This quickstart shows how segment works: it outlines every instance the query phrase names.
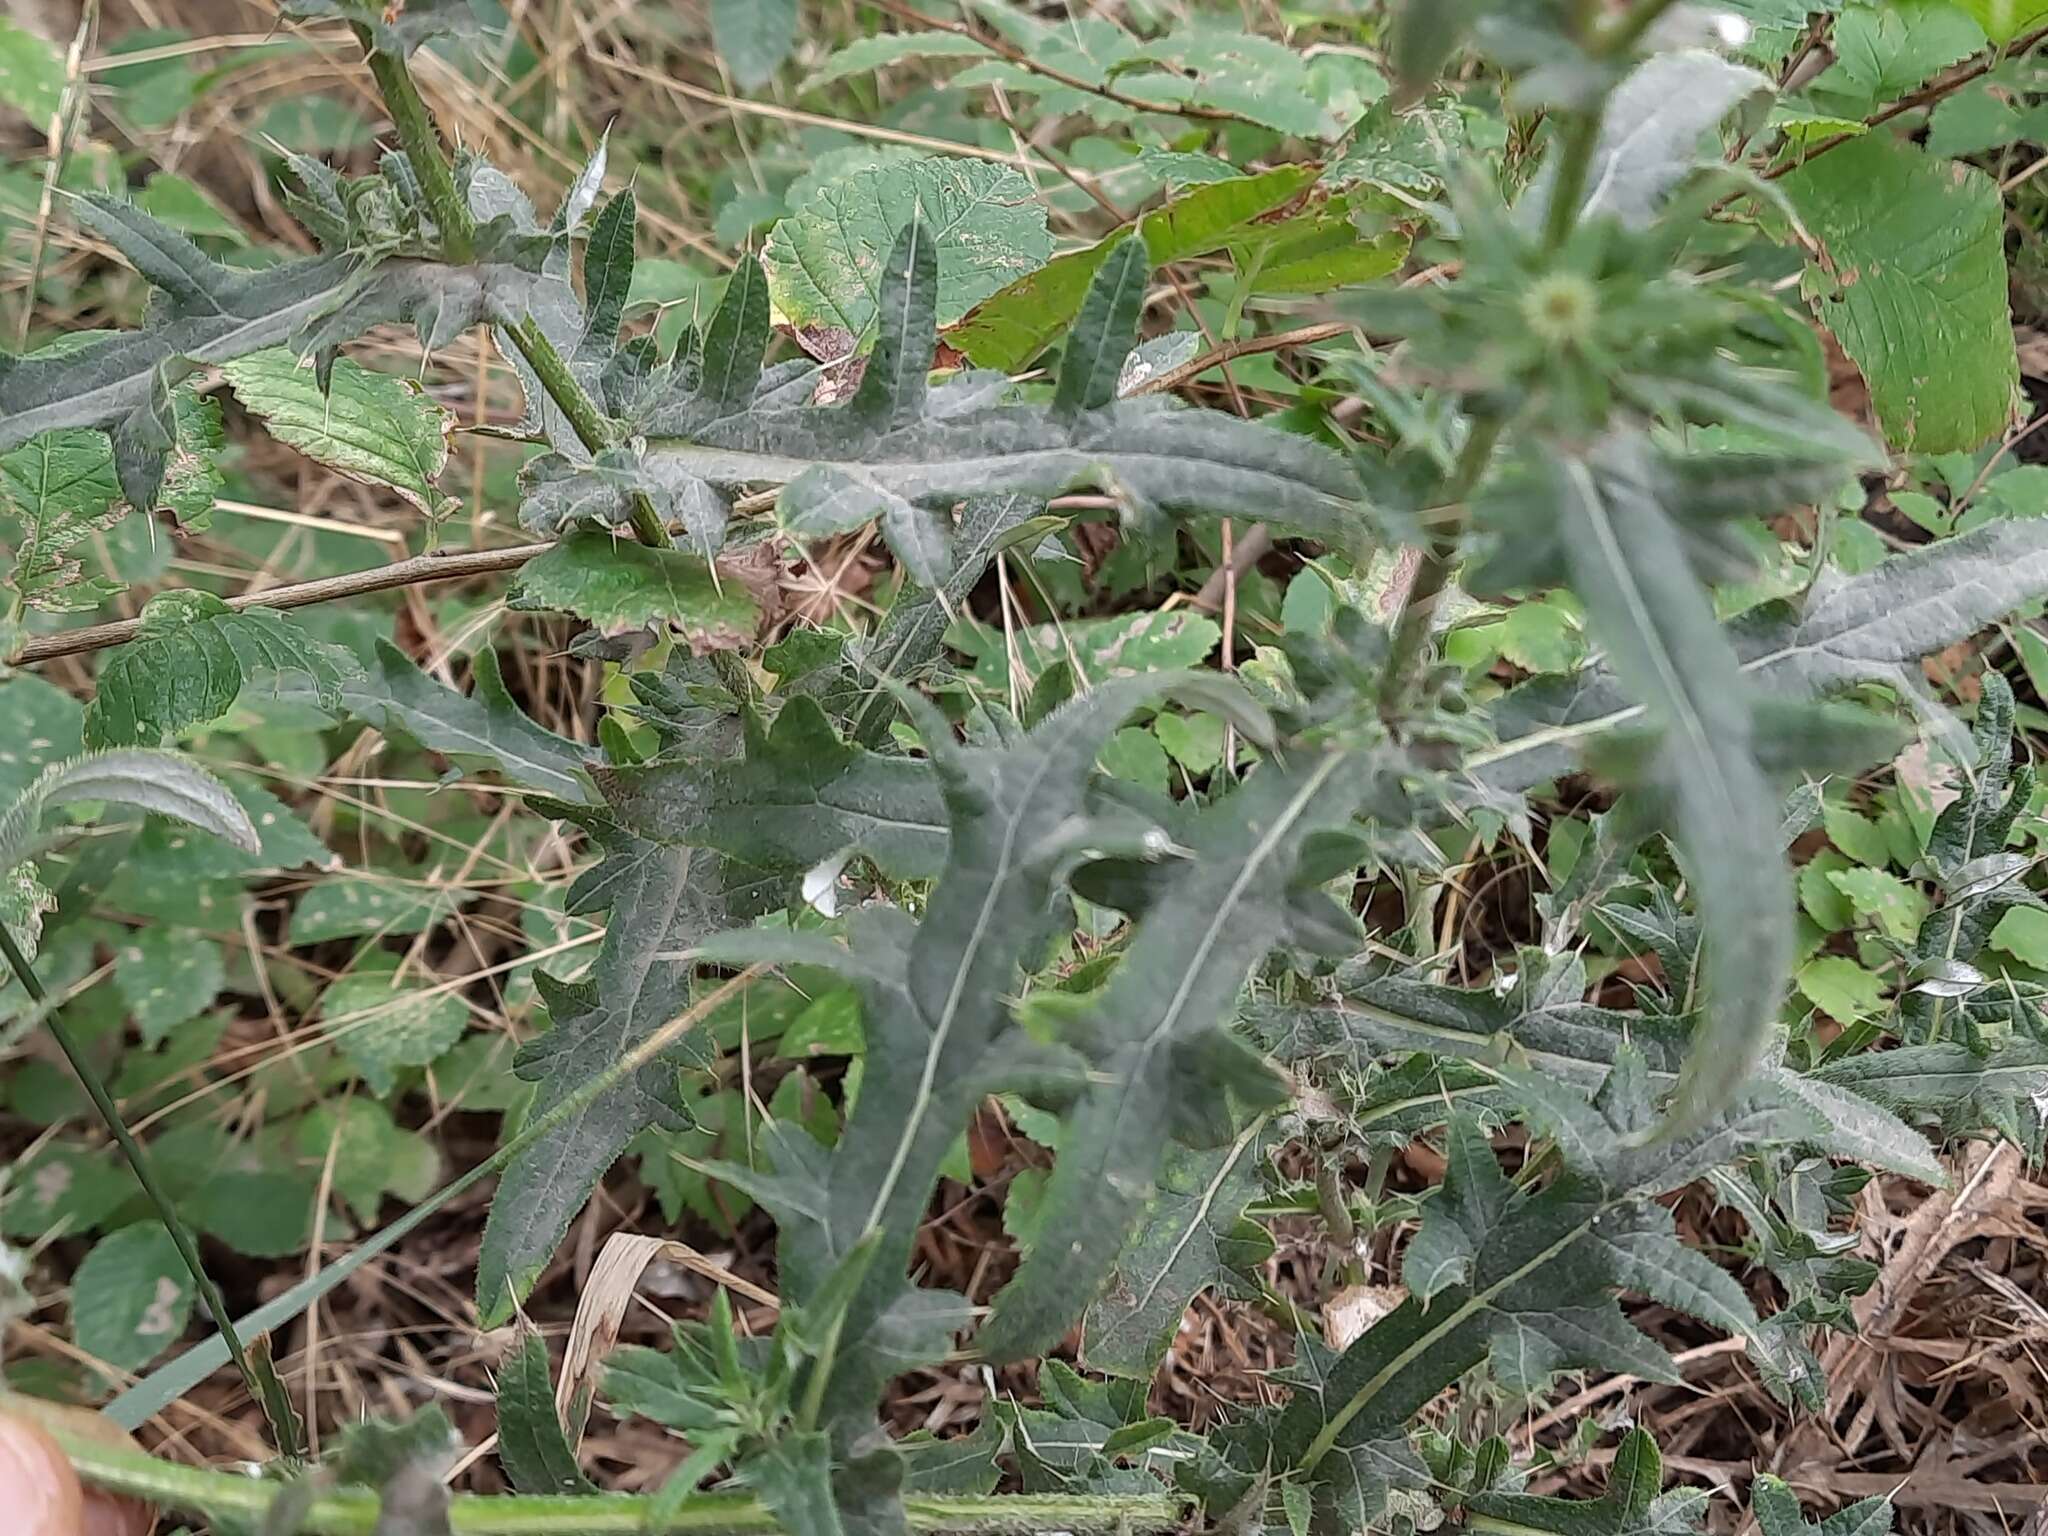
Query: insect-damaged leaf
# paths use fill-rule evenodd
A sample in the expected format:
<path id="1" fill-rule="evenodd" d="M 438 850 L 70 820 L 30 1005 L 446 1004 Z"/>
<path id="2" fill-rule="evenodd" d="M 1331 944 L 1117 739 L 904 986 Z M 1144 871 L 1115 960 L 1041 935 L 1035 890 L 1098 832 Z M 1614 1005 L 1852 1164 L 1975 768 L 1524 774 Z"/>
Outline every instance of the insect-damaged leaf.
<path id="1" fill-rule="evenodd" d="M 324 381 L 285 348 L 275 347 L 227 362 L 222 370 L 243 405 L 261 419 L 278 440 L 356 480 L 389 487 L 427 516 L 438 518 L 450 510 L 454 502 L 434 484 L 447 463 L 453 416 L 410 381 L 367 369 L 346 358 L 335 360 Z"/>
<path id="2" fill-rule="evenodd" d="M 337 707 L 344 680 L 359 677 L 361 669 L 349 653 L 311 638 L 287 615 L 260 607 L 236 611 L 208 593 L 187 590 L 161 593 L 144 606 L 141 629 L 133 640 L 111 652 L 101 666 L 84 724 L 88 745 L 154 745 L 188 727 L 209 723 L 227 713 L 246 688 L 267 680 L 275 690 L 286 678 L 298 678 L 325 708 Z"/>
<path id="3" fill-rule="evenodd" d="M 868 351 L 875 341 L 877 317 L 885 305 L 886 267 L 901 230 L 916 221 L 929 230 L 937 267 L 932 302 L 940 326 L 953 323 L 976 303 L 1045 261 L 1054 249 L 1042 203 L 1021 171 L 981 160 L 935 157 L 865 168 L 819 187 L 805 204 L 775 226 L 762 256 L 771 298 L 781 318 L 800 332 L 837 333 L 838 345 L 811 349 L 820 357 Z"/>
<path id="4" fill-rule="evenodd" d="M 1802 290 L 1869 383 L 1873 405 L 1889 443 L 1927 453 L 1973 449 L 2005 427 L 2019 378 L 2007 294 L 2003 207 L 1996 184 L 1976 169 L 1944 162 L 1887 133 L 1871 133 L 1797 167 L 1780 183 L 1821 245 L 1824 265 L 1809 267 Z"/>

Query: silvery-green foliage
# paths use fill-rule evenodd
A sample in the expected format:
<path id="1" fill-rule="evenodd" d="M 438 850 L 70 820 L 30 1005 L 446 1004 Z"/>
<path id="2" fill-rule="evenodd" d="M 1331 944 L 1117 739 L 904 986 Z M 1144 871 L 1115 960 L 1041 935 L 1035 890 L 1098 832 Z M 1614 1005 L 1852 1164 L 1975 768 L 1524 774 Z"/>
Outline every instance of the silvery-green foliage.
<path id="1" fill-rule="evenodd" d="M 723 538 L 725 500 L 736 486 L 778 485 L 781 521 L 795 535 L 814 538 L 874 522 L 919 586 L 943 585 L 957 565 L 954 505 L 1003 495 L 1047 496 L 1094 485 L 1114 493 L 1135 517 L 1154 518 L 1169 513 L 1259 517 L 1347 546 L 1362 533 L 1355 481 L 1337 455 L 1307 439 L 1158 398 L 1118 400 L 1117 375 L 1132 345 L 1149 267 L 1143 242 L 1128 239 L 1103 263 L 1068 346 L 1052 402 L 1042 405 L 1005 403 L 1006 378 L 972 371 L 933 386 L 928 377 L 937 337 L 937 254 L 930 227 L 916 219 L 901 232 L 883 270 L 876 344 L 848 401 L 835 407 L 808 403 L 817 379 L 804 364 L 764 370 L 761 359 L 770 338 L 768 288 L 757 263 L 743 261 L 703 334 L 688 333 L 668 363 L 649 366 L 638 352 L 598 364 L 616 404 L 627 407 L 626 444 L 585 465 L 572 454 L 546 455 L 528 468 L 525 518 L 538 532 L 554 533 L 583 520 L 617 527 L 629 519 L 634 494 L 646 495 L 708 552 Z"/>

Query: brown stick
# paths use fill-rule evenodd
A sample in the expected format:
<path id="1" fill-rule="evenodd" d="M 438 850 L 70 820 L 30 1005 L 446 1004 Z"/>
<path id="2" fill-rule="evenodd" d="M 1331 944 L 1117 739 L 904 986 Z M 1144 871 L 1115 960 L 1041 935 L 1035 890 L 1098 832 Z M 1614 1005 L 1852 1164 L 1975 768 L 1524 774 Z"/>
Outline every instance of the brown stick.
<path id="1" fill-rule="evenodd" d="M 1957 68 L 1868 116 L 1863 122 L 1866 129 L 1878 126 L 1910 111 L 1939 101 L 1963 86 L 1986 74 L 2005 60 L 2023 55 L 2048 36 L 2048 27 L 2040 27 L 2014 40 L 2008 48 L 1991 50 L 1984 58 Z M 1846 131 L 1814 145 L 1807 153 L 1763 173 L 1764 180 L 1776 179 L 1862 134 Z"/>
<path id="2" fill-rule="evenodd" d="M 1271 352 L 1294 346 L 1307 345 L 1332 339 L 1354 329 L 1351 325 L 1338 321 L 1307 326 L 1295 330 L 1251 337 L 1223 344 L 1176 367 L 1144 381 L 1128 391 L 1132 396 L 1176 390 L 1210 369 L 1246 356 Z"/>
<path id="3" fill-rule="evenodd" d="M 276 587 L 226 599 L 229 608 L 239 611 L 257 607 L 291 609 L 385 590 L 515 569 L 554 546 L 550 541 L 497 549 L 431 553 L 364 571 Z M 74 629 L 31 639 L 7 663 L 16 666 L 31 665 L 68 655 L 96 651 L 124 643 L 140 632 L 141 620 L 130 619 Z"/>

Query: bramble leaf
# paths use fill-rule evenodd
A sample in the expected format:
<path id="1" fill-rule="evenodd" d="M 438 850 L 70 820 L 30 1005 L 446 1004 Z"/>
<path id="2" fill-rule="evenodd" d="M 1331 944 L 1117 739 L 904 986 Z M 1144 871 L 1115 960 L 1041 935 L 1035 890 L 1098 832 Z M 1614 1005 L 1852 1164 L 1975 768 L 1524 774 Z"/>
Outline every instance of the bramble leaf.
<path id="1" fill-rule="evenodd" d="M 935 308 L 940 325 L 949 325 L 1008 282 L 1042 264 L 1054 250 L 1043 207 L 1028 180 L 1014 168 L 971 159 L 933 157 L 865 168 L 818 188 L 809 201 L 775 226 L 761 255 L 770 297 L 780 318 L 804 335 L 806 349 L 826 362 L 873 347 L 888 265 L 900 231 L 915 222 L 927 229 L 937 264 Z"/>
<path id="2" fill-rule="evenodd" d="M 1800 165 L 1780 183 L 1821 246 L 1821 264 L 1809 266 L 1801 289 L 1866 378 L 1885 438 L 1896 447 L 1930 453 L 1974 448 L 2003 429 L 2012 413 L 2018 374 L 2007 294 L 2003 207 L 1995 183 L 1970 167 L 1941 162 L 1888 134 L 1871 134 Z"/>
<path id="3" fill-rule="evenodd" d="M 445 516 L 455 503 L 434 485 L 446 465 L 453 416 L 410 381 L 366 369 L 347 358 L 335 359 L 324 380 L 284 348 L 268 349 L 226 362 L 221 369 L 243 405 L 264 421 L 272 435 L 309 457 L 359 481 L 389 487 L 431 519 Z"/>
<path id="4" fill-rule="evenodd" d="M 236 611 L 214 596 L 194 589 L 161 593 L 145 605 L 137 637 L 111 652 L 98 673 L 95 695 L 85 714 L 85 738 L 88 746 L 153 745 L 192 726 L 206 724 L 226 714 L 245 690 L 268 681 L 275 692 L 287 678 L 300 679 L 324 708 L 337 708 L 345 681 L 360 676 L 361 669 L 349 653 L 308 637 L 294 620 L 274 610 L 253 608 Z"/>

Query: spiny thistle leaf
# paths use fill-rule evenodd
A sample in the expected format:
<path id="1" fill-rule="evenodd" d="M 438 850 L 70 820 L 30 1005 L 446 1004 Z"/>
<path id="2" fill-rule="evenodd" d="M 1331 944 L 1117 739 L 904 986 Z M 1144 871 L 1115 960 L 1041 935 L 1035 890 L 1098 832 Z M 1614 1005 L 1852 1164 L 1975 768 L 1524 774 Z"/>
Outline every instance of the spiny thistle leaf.
<path id="1" fill-rule="evenodd" d="M 1091 1369 L 1148 1381 L 1177 1334 L 1187 1308 L 1202 1290 L 1217 1284 L 1225 1295 L 1247 1300 L 1259 1295 L 1259 1265 L 1273 1252 L 1273 1239 L 1244 1209 L 1262 1187 L 1261 1166 L 1273 1139 L 1270 1118 L 1261 1115 L 1225 1145 L 1211 1149 L 1171 1148 L 1166 1152 L 1150 1205 L 1118 1257 L 1113 1280 L 1085 1314 L 1080 1360 Z"/>
<path id="2" fill-rule="evenodd" d="M 595 750 L 546 730 L 521 711 L 504 684 L 494 651 L 485 646 L 474 655 L 475 692 L 467 697 L 433 680 L 388 641 L 377 642 L 374 667 L 341 682 L 338 710 L 387 732 L 400 731 L 431 750 L 486 762 L 516 785 L 573 805 L 593 805 L 597 799 L 585 775 Z M 318 704 L 318 691 L 295 679 L 280 686 L 281 696 Z"/>
<path id="3" fill-rule="evenodd" d="M 1260 1060 L 1223 1031 L 1248 972 L 1288 931 L 1297 862 L 1306 839 L 1346 825 L 1382 767 L 1369 753 L 1300 753 L 1295 761 L 1267 764 L 1241 789 L 1211 806 L 1191 837 L 1192 856 L 1146 915 L 1099 1002 L 1061 1032 L 1091 1062 L 1097 1082 L 1070 1114 L 1043 1203 L 1044 1236 L 999 1296 L 977 1347 L 1000 1363 L 1051 1349 L 1071 1322 L 1075 1296 L 1092 1297 L 1106 1280 L 1131 1226 L 1154 1193 L 1154 1178 L 1169 1136 L 1199 1145 L 1229 1139 L 1228 1098 L 1271 1099 L 1278 1086 Z"/>
<path id="4" fill-rule="evenodd" d="M 0 872 L 8 871 L 36 856 L 41 846 L 37 834 L 43 815 L 52 808 L 83 802 L 101 802 L 128 806 L 175 819 L 218 837 L 249 854 L 260 851 L 261 841 L 240 801 L 216 777 L 186 758 L 171 752 L 126 748 L 88 754 L 49 767 L 0 814 Z"/>
<path id="5" fill-rule="evenodd" d="M 842 1259 L 879 1234 L 882 1247 L 845 1314 L 845 1337 L 862 1340 L 923 1293 L 905 1289 L 909 1244 L 944 1157 L 981 1097 L 994 1089 L 1049 1079 L 1074 1080 L 1081 1062 L 1068 1050 L 1038 1045 L 1017 1024 L 1009 1003 L 1020 970 L 1036 957 L 1055 891 L 1083 850 L 1143 853 L 1165 841 L 1143 817 L 1090 815 L 1086 799 L 1092 764 L 1103 742 L 1134 706 L 1155 697 L 1175 680 L 1160 676 L 1117 680 L 1056 712 L 1022 741 L 1004 750 L 962 749 L 928 706 L 917 709 L 951 822 L 945 866 L 921 922 L 870 908 L 856 914 L 850 950 L 796 936 L 729 934 L 705 950 L 729 960 L 794 956 L 846 970 L 862 991 L 871 1057 L 897 1062 L 896 1070 L 871 1075 L 828 1163 L 801 1147 L 801 1132 L 777 1141 L 777 1186 L 745 1186 L 779 1214 L 784 1285 L 798 1301 L 817 1293 Z M 825 1422 L 852 1424 L 871 1414 L 882 1385 L 906 1366 L 885 1328 L 858 1348 L 842 1348 L 820 1398 Z"/>
<path id="6" fill-rule="evenodd" d="M 1099 331 L 1074 336 L 1064 382 L 1053 406 L 996 405 L 1004 380 L 971 373 L 931 389 L 926 374 L 936 341 L 937 255 L 930 226 L 918 219 L 902 231 L 883 271 L 876 346 L 852 400 L 840 408 L 782 402 L 787 380 L 761 372 L 759 357 L 769 338 L 768 295 L 753 265 L 742 263 L 698 348 L 686 344 L 664 378 L 653 381 L 629 428 L 647 446 L 607 472 L 615 488 L 647 491 L 700 482 L 718 488 L 760 483 L 781 485 L 781 518 L 795 533 L 816 537 L 876 520 L 906 568 L 925 586 L 943 582 L 956 560 L 949 510 L 963 500 L 1006 493 L 1047 497 L 1087 484 L 1108 489 L 1136 514 L 1255 515 L 1345 545 L 1363 530 L 1351 471 L 1321 444 L 1217 413 L 1189 410 L 1160 398 L 1106 399 L 1094 360 L 1128 352 L 1134 315 L 1128 296 L 1138 256 L 1106 264 L 1098 279 L 1105 297 L 1088 315 Z M 575 504 L 585 478 L 572 463 L 548 462 L 529 469 L 532 484 L 548 486 L 548 500 L 524 515 L 537 526 L 560 528 L 565 512 L 616 522 L 625 510 L 615 493 L 590 490 L 587 509 Z"/>
<path id="7" fill-rule="evenodd" d="M 526 1331 L 502 1370 L 498 1383 L 498 1455 L 516 1489 L 529 1494 L 592 1494 L 598 1490 L 582 1473 L 557 1413 L 545 1339 L 536 1331 Z"/>
<path id="8" fill-rule="evenodd" d="M 539 1086 L 531 1113 L 544 1114 L 686 1009 L 691 982 L 690 948 L 726 921 L 718 895 L 693 876 L 691 849 L 653 847 L 597 817 L 590 822 L 617 871 L 604 885 L 614 915 L 588 977 L 569 985 L 540 972 L 535 978 L 552 1023 L 547 1031 L 520 1049 L 514 1070 Z M 653 1062 L 608 1089 L 516 1156 L 505 1169 L 486 1221 L 478 1264 L 478 1299 L 481 1313 L 493 1327 L 513 1314 L 599 1180 L 641 1130 L 656 1122 L 680 1129 L 684 1120 L 672 1061 Z M 694 1033 L 680 1040 L 674 1056 L 708 1064 L 716 1047 Z"/>
<path id="9" fill-rule="evenodd" d="M 1769 603 L 1724 626 L 1742 675 L 1764 691 L 1797 699 L 1877 681 L 1891 686 L 1912 701 L 1924 691 L 1914 664 L 1920 657 L 1962 640 L 2048 591 L 2048 530 L 2034 520 L 1999 521 L 1889 560 L 1861 576 L 1843 577 L 1830 568 L 1821 572 L 1801 601 Z M 1464 769 L 1491 790 L 1517 792 L 1574 769 L 1583 747 L 1644 722 L 1644 708 L 1627 695 L 1613 668 L 1601 664 L 1572 678 L 1531 682 L 1509 692 L 1493 709 L 1499 745 L 1467 755 Z"/>

